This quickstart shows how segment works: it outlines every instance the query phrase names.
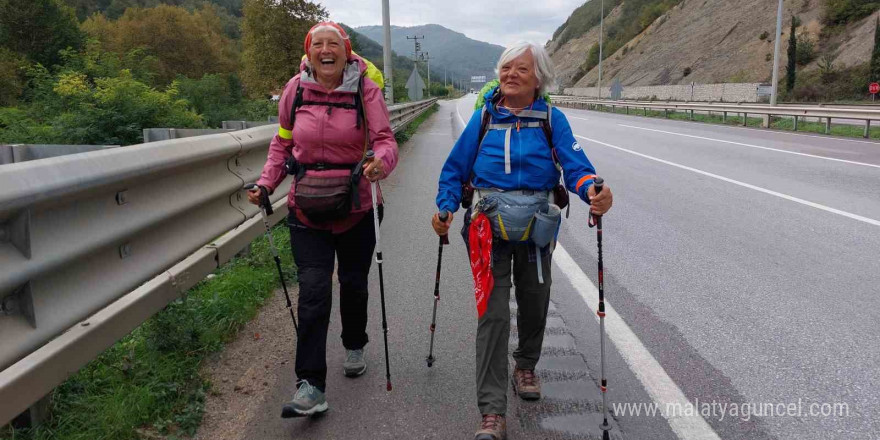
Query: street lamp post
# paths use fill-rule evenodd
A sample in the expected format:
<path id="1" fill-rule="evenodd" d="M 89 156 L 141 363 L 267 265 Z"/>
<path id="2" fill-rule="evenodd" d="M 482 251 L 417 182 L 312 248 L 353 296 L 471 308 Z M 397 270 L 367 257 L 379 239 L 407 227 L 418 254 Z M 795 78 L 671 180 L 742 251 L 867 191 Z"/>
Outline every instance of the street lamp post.
<path id="1" fill-rule="evenodd" d="M 778 7 L 776 29 L 776 35 L 774 45 L 773 72 L 772 73 L 772 88 L 770 101 L 770 105 L 774 107 L 777 103 L 778 87 L 779 61 L 779 55 L 781 43 L 782 24 L 783 4 L 783 0 L 779 0 Z M 763 119 L 763 127 L 768 128 L 770 125 L 770 115 L 765 115 Z"/>
<path id="2" fill-rule="evenodd" d="M 386 104 L 390 105 L 394 103 L 393 88 L 391 46 L 390 12 L 389 4 L 389 0 L 383 0 L 382 5 L 384 36 L 383 56 L 384 64 L 384 72 Z"/>
<path id="3" fill-rule="evenodd" d="M 603 45 L 604 23 L 604 0 L 601 0 L 600 28 L 599 41 L 599 60 L 598 71 L 597 94 L 597 99 L 601 99 L 601 91 L 602 73 Z"/>

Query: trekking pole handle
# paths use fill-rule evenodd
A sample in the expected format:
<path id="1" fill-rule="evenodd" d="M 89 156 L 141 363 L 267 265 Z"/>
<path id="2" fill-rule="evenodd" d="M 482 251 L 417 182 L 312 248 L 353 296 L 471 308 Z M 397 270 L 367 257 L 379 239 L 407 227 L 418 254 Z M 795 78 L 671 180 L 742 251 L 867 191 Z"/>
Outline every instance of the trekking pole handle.
<path id="1" fill-rule="evenodd" d="M 446 223 L 448 219 L 450 214 L 449 211 L 443 211 L 438 213 L 438 218 L 441 222 Z M 449 243 L 448 234 L 447 234 L 440 237 L 441 245 L 448 245 Z"/>
<path id="2" fill-rule="evenodd" d="M 268 216 L 272 215 L 274 211 L 273 211 L 271 203 L 269 199 L 268 191 L 265 188 L 254 183 L 249 183 L 251 184 L 246 184 L 243 188 L 244 190 L 251 191 L 255 189 L 258 189 L 260 193 L 260 204 L 261 208 L 265 209 L 267 217 Z"/>
<path id="3" fill-rule="evenodd" d="M 604 179 L 600 177 L 596 176 L 594 180 L 594 186 L 596 195 L 598 195 L 602 190 L 604 186 Z"/>

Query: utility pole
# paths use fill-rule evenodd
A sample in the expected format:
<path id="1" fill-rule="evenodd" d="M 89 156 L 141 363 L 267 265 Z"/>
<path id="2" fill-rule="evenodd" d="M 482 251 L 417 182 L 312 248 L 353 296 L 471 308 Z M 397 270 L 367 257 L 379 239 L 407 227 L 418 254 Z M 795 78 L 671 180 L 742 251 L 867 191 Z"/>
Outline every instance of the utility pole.
<path id="1" fill-rule="evenodd" d="M 447 87 L 447 68 L 444 64 L 444 88 Z"/>
<path id="2" fill-rule="evenodd" d="M 600 28 L 599 41 L 599 58 L 598 71 L 597 94 L 597 99 L 601 99 L 602 68 L 603 52 L 603 45 L 604 23 L 604 0 L 601 0 Z"/>
<path id="3" fill-rule="evenodd" d="M 390 13 L 389 0 L 382 0 L 382 6 L 384 37 L 383 55 L 386 105 L 391 105 L 394 103 L 393 90 L 391 37 L 390 24 Z"/>
<path id="4" fill-rule="evenodd" d="M 779 58 L 782 28 L 783 0 L 779 0 L 778 5 L 777 21 L 776 36 L 774 44 L 774 57 L 772 77 L 772 88 L 770 105 L 775 106 L 777 102 L 778 82 Z"/>
<path id="5" fill-rule="evenodd" d="M 414 70 L 416 73 L 416 75 L 420 75 L 418 72 L 418 63 L 422 60 L 423 56 L 421 52 L 421 44 L 418 40 L 426 38 L 424 36 L 420 36 L 414 35 L 413 37 L 407 36 L 407 40 L 414 40 L 414 50 L 412 59 L 414 64 Z"/>
<path id="6" fill-rule="evenodd" d="M 428 91 L 428 96 L 430 99 L 431 95 L 431 88 L 430 61 L 431 57 L 430 57 L 428 52 L 425 52 L 423 58 L 426 62 L 427 66 L 427 73 L 428 81 L 427 85 Z"/>

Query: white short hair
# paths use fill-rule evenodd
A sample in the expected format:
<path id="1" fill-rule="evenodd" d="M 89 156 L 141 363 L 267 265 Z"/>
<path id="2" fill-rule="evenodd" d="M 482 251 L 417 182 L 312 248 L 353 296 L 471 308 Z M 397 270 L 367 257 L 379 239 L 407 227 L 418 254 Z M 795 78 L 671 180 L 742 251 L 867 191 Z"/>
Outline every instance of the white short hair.
<path id="1" fill-rule="evenodd" d="M 499 73 L 503 65 L 508 63 L 515 58 L 521 55 L 527 51 L 530 51 L 534 59 L 534 71 L 538 81 L 538 90 L 540 95 L 542 95 L 551 89 L 555 88 L 555 82 L 556 78 L 554 65 L 544 47 L 538 45 L 530 42 L 520 41 L 507 48 L 502 54 L 496 66 L 495 73 L 500 77 Z"/>

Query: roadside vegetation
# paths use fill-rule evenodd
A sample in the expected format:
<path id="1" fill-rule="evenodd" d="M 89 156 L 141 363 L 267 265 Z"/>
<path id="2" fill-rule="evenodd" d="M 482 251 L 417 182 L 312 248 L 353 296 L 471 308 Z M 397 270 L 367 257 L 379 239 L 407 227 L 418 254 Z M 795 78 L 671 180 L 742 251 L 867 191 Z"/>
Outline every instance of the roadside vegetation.
<path id="1" fill-rule="evenodd" d="M 0 428 L 0 440 L 90 440 L 99 439 L 132 440 L 150 438 L 175 439 L 193 435 L 201 422 L 205 395 L 211 388 L 211 384 L 199 371 L 208 356 L 222 349 L 225 343 L 233 339 L 240 328 L 254 317 L 261 306 L 278 287 L 278 276 L 265 235 L 252 242 L 250 253 L 234 259 L 141 325 L 84 367 L 56 389 L 51 395 L 50 418 L 45 424 L 34 429 L 14 429 L 9 426 Z M 288 230 L 283 221 L 273 229 L 274 240 L 279 249 L 289 286 L 294 284 L 296 277 L 293 269 Z"/>
<path id="2" fill-rule="evenodd" d="M 407 141 L 415 134 L 421 124 L 432 115 L 437 112 L 439 108 L 438 104 L 435 103 L 426 111 L 414 119 L 407 127 L 395 134 L 395 138 L 399 144 L 405 143 Z"/>
<path id="3" fill-rule="evenodd" d="M 194 128 L 219 128 L 224 120 L 264 120 L 277 114 L 277 103 L 268 98 L 280 94 L 285 83 L 299 71 L 303 38 L 310 27 L 329 15 L 316 1 L 295 0 L 0 0 L 0 79 L 0 143 L 128 145 L 142 142 L 142 128 L 157 127 Z M 395 56 L 394 88 L 398 103 L 406 100 L 405 83 L 413 67 L 411 60 Z M 364 37 L 352 36 L 354 48 L 382 68 L 381 46 Z M 444 96 L 450 92 L 435 81 L 431 86 L 432 96 Z"/>

